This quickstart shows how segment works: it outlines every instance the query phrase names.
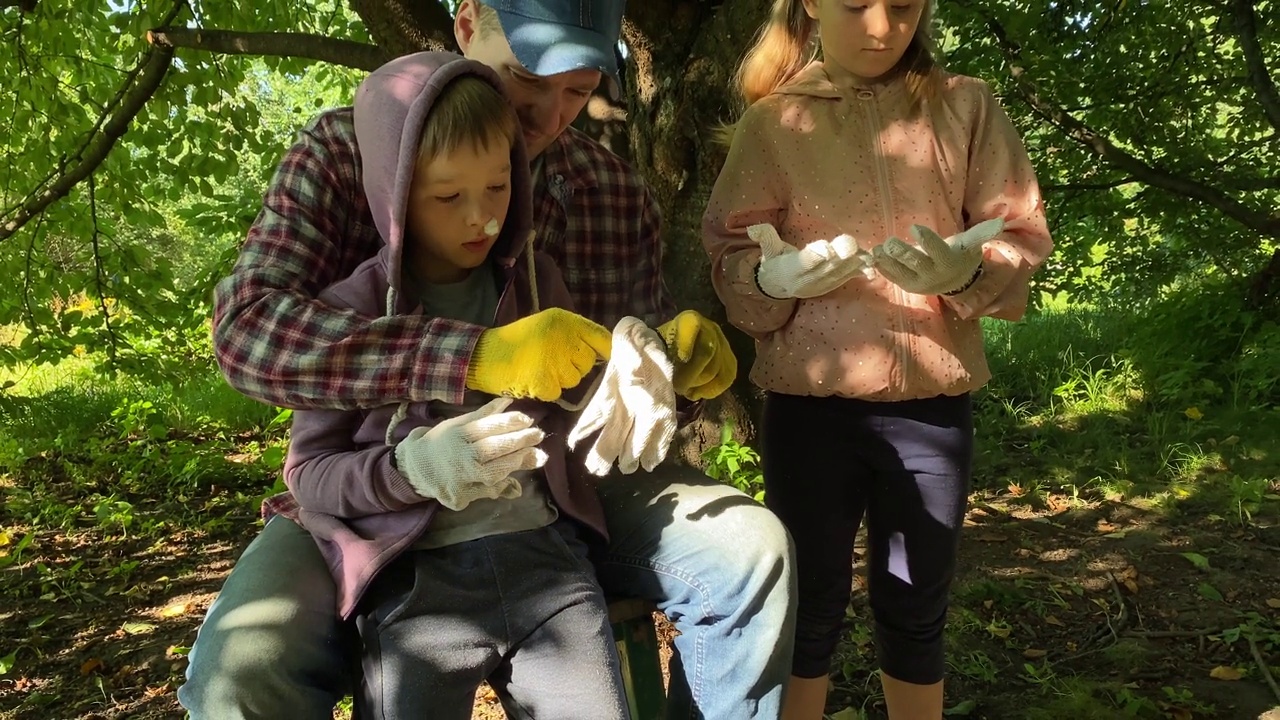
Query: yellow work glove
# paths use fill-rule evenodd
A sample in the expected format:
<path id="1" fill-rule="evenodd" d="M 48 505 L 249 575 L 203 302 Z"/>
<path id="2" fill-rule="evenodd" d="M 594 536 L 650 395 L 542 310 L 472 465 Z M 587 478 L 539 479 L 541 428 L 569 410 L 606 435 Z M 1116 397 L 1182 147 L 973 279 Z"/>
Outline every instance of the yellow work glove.
<path id="1" fill-rule="evenodd" d="M 667 346 L 668 354 L 674 365 L 673 385 L 678 394 L 691 400 L 716 398 L 730 387 L 737 375 L 737 361 L 721 328 L 715 323 L 692 309 L 680 313 L 675 318 L 659 327 L 657 331 Z"/>
<path id="2" fill-rule="evenodd" d="M 606 328 L 581 316 L 560 308 L 549 308 L 506 325 L 483 331 L 473 353 L 466 380 L 467 388 L 499 396 L 554 401 L 560 398 L 564 390 L 578 385 L 599 359 L 609 360 L 613 335 Z"/>

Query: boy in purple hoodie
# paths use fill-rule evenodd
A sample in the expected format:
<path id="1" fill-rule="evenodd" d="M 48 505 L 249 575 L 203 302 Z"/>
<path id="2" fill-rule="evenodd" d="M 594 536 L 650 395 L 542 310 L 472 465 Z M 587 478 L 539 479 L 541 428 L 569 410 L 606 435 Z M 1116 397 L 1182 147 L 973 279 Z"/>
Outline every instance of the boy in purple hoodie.
<path id="1" fill-rule="evenodd" d="M 572 419 L 554 404 L 500 399 L 469 390 L 460 406 L 432 400 L 360 411 L 296 411 L 284 477 L 299 506 L 296 519 L 315 539 L 337 583 L 337 614 L 354 619 L 360 634 L 363 678 L 357 701 L 375 717 L 469 717 L 476 687 L 487 678 L 511 717 L 606 719 L 628 716 L 603 593 L 587 558 L 587 540 L 605 538 L 603 513 L 593 488 L 563 444 Z M 552 261 L 530 247 L 532 212 L 528 163 L 516 116 L 489 67 L 445 53 L 419 53 L 394 60 L 368 76 L 357 91 L 353 118 L 363 162 L 362 182 L 384 247 L 319 297 L 323 302 L 371 317 L 419 313 L 522 333 L 541 333 L 539 318 L 559 314 L 556 324 L 578 323 L 582 341 L 557 348 L 587 367 L 610 350 L 610 331 L 568 311 L 569 294 Z"/>

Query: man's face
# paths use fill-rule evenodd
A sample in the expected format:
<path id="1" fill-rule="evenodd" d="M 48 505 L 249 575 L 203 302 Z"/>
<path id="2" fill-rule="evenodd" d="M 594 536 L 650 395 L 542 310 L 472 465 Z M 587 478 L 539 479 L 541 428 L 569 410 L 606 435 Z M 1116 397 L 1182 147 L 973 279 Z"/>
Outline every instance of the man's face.
<path id="1" fill-rule="evenodd" d="M 503 83 L 521 124 L 529 158 L 537 157 L 564 131 L 583 109 L 603 76 L 599 71 L 583 69 L 547 76 L 534 75 L 519 63 L 501 30 L 478 27 L 476 20 L 475 0 L 464 0 L 455 19 L 455 37 L 465 57 L 484 63 L 496 71 Z"/>

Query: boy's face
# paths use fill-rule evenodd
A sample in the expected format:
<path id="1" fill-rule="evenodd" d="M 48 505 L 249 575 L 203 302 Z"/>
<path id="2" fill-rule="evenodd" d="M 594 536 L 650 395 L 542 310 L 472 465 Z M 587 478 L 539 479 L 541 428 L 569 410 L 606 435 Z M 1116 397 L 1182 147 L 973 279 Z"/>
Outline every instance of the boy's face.
<path id="1" fill-rule="evenodd" d="M 583 110 L 602 78 L 601 71 L 584 69 L 547 76 L 535 76 L 518 61 L 501 30 L 480 29 L 476 21 L 474 0 L 466 0 L 459 8 L 455 21 L 455 36 L 465 57 L 484 63 L 494 69 L 502 80 L 507 95 L 520 121 L 529 158 L 535 158 L 554 142 Z"/>
<path id="2" fill-rule="evenodd" d="M 488 149 L 464 144 L 446 154 L 419 159 L 410 188 L 406 216 L 405 263 L 420 280 L 438 284 L 459 282 L 486 260 L 507 214 L 511 193 L 510 144 L 502 137 L 491 138 Z"/>

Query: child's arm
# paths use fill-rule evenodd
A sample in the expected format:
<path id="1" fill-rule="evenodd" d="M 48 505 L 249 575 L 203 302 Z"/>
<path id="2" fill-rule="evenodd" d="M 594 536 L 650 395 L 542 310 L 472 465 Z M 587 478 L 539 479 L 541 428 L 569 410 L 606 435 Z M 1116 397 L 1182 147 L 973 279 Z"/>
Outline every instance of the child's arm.
<path id="1" fill-rule="evenodd" d="M 322 411 L 295 411 L 293 418 L 290 446 L 284 469 L 285 482 L 301 508 L 342 518 L 355 518 L 401 510 L 426 500 L 417 493 L 393 463 L 394 446 L 376 445 L 362 449 L 351 440 L 363 414 L 356 411 Z"/>
<path id="2" fill-rule="evenodd" d="M 778 226 L 787 205 L 785 191 L 780 181 L 781 170 L 772 156 L 771 145 L 763 136 L 763 123 L 774 121 L 756 105 L 747 111 L 738 124 L 725 162 L 714 186 L 703 220 L 703 244 L 710 258 L 713 287 L 726 308 L 728 321 L 751 336 L 760 338 L 783 327 L 792 317 L 798 301 L 794 298 L 776 299 L 764 294 L 757 283 L 756 274 L 761 258 L 761 247 L 747 235 L 747 227 L 763 223 Z"/>
<path id="3" fill-rule="evenodd" d="M 989 218 L 1004 218 L 1004 231 L 986 244 L 981 273 L 969 288 L 943 299 L 963 318 L 989 316 L 1010 320 L 1021 319 L 1027 305 L 1030 277 L 1048 255 L 1053 247 L 1034 170 L 1016 130 L 986 84 L 978 84 L 977 114 L 971 146 L 964 213 L 970 226 Z"/>
<path id="4" fill-rule="evenodd" d="M 376 253 L 381 244 L 370 217 L 356 210 L 361 190 L 350 111 L 326 112 L 305 128 L 279 165 L 232 273 L 215 289 L 214 344 L 219 364 L 229 384 L 248 396 L 283 407 L 343 409 L 379 406 L 402 400 L 438 399 L 456 403 L 462 400 L 467 369 L 482 327 L 448 320 L 409 316 L 381 317 L 381 308 L 335 309 L 314 300 L 322 288 L 351 273 L 357 264 Z"/>

